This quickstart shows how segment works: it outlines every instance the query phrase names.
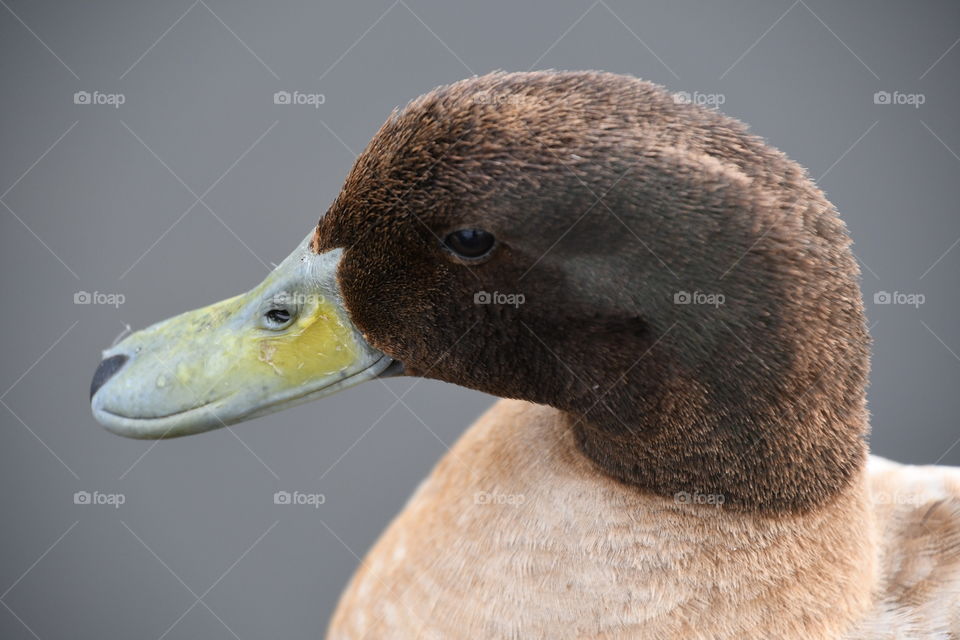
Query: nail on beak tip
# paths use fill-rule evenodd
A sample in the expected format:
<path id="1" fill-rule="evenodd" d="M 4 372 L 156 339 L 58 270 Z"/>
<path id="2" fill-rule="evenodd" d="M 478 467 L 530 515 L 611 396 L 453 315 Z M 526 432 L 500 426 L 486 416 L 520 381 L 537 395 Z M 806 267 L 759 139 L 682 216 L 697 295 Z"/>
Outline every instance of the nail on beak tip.
<path id="1" fill-rule="evenodd" d="M 121 369 L 128 360 L 128 356 L 120 354 L 104 359 L 98 366 L 93 377 L 90 388 L 90 399 L 92 400 L 97 391 L 114 375 Z"/>

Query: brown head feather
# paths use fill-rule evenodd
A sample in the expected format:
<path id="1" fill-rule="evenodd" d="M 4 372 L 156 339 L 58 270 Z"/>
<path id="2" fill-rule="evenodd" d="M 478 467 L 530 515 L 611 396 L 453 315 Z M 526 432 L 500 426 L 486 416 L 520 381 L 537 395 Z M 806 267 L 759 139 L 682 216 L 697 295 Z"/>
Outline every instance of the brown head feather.
<path id="1" fill-rule="evenodd" d="M 610 475 L 654 493 L 724 494 L 726 505 L 757 511 L 803 510 L 830 500 L 865 462 L 868 339 L 849 238 L 833 207 L 799 166 L 749 133 L 742 124 L 715 111 L 679 102 L 658 86 L 629 77 L 597 72 L 493 73 L 439 88 L 392 114 L 356 162 L 340 194 L 316 228 L 314 250 L 345 248 L 338 278 L 350 316 L 372 344 L 403 363 L 408 374 L 440 379 L 500 396 L 552 405 L 567 412 L 581 450 Z M 496 235 L 498 246 L 484 262 L 466 265 L 443 248 L 441 239 L 459 228 L 482 228 Z M 478 291 L 523 294 L 522 306 L 473 303 Z M 674 303 L 679 292 L 713 294 L 718 305 Z"/>

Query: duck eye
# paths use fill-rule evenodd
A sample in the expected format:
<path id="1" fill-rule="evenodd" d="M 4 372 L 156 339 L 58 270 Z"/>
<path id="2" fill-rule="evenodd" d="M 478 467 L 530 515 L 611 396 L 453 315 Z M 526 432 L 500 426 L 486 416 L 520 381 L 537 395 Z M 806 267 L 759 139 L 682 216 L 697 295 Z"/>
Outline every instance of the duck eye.
<path id="1" fill-rule="evenodd" d="M 281 329 L 286 327 L 292 320 L 292 315 L 289 310 L 282 308 L 274 308 L 267 311 L 264 316 L 268 328 L 275 329 Z"/>
<path id="2" fill-rule="evenodd" d="M 490 233 L 480 229 L 461 229 L 451 233 L 444 239 L 444 244 L 447 248 L 460 257 L 468 259 L 476 259 L 484 256 L 490 252 L 495 243 L 495 237 Z"/>

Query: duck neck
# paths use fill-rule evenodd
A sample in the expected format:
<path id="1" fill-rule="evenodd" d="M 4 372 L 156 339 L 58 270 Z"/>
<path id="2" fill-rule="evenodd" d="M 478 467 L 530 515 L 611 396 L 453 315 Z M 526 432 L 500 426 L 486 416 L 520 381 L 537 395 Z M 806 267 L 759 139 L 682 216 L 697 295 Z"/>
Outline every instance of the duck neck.
<path id="1" fill-rule="evenodd" d="M 729 367 L 712 376 L 700 367 L 688 371 L 676 363 L 652 362 L 651 366 L 612 385 L 608 397 L 585 410 L 567 409 L 566 417 L 580 451 L 611 477 L 664 497 L 679 495 L 697 496 L 738 510 L 766 513 L 803 512 L 828 503 L 846 488 L 864 467 L 868 451 L 865 437 L 867 426 L 864 386 L 867 368 L 864 348 L 858 345 L 852 352 L 837 351 L 825 362 L 812 358 L 796 358 L 776 377 L 754 367 Z"/>
<path id="2" fill-rule="evenodd" d="M 804 435 L 774 422 L 765 429 L 738 430 L 713 423 L 691 425 L 681 438 L 666 428 L 650 432 L 637 428 L 637 436 L 611 435 L 606 428 L 568 414 L 579 450 L 605 473 L 621 481 L 660 496 L 726 506 L 738 510 L 767 513 L 802 512 L 824 505 L 847 488 L 865 467 L 867 450 L 862 438 L 845 436 L 842 428 L 829 440 L 814 443 L 804 440 Z"/>

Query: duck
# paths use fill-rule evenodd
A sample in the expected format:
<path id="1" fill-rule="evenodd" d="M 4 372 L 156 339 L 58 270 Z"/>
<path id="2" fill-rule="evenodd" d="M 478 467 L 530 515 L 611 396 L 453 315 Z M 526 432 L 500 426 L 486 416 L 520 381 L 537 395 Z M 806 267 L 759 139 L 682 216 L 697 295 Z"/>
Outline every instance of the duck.
<path id="1" fill-rule="evenodd" d="M 290 256 L 251 292 L 157 323 L 105 351 L 90 388 L 95 419 L 116 435 L 149 439 L 186 436 L 241 422 L 374 379 L 408 375 L 445 381 L 501 398 L 446 453 L 368 553 L 343 593 L 327 629 L 327 638 L 960 638 L 960 468 L 904 465 L 869 455 L 867 395 L 870 340 L 849 233 L 834 207 L 803 169 L 732 118 L 635 77 L 602 72 L 492 72 L 442 86 L 393 111 L 357 159 L 335 200 Z"/>

